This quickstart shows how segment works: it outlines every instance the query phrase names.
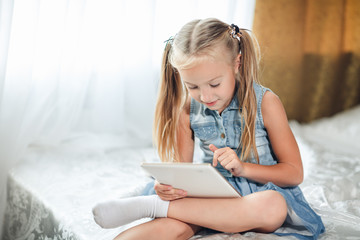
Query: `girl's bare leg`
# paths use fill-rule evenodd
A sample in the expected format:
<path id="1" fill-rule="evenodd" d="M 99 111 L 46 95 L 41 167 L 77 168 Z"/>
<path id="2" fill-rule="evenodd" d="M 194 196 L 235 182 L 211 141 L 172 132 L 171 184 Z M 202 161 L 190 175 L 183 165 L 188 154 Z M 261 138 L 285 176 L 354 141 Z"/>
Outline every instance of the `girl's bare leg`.
<path id="1" fill-rule="evenodd" d="M 168 217 L 192 224 L 216 230 L 224 232 L 242 232 L 250 230 L 265 232 L 273 232 L 283 224 L 287 214 L 287 205 L 285 199 L 276 191 L 269 190 L 266 191 L 254 193 L 241 198 L 225 199 L 211 199 L 187 198 L 171 201 L 169 206 Z"/>
<path id="2" fill-rule="evenodd" d="M 144 239 L 151 240 L 182 240 L 191 238 L 195 233 L 201 229 L 200 227 L 182 222 L 181 221 L 169 218 L 159 218 L 152 221 L 141 224 L 134 227 L 126 230 L 118 235 L 114 240 L 134 240 Z"/>
<path id="3" fill-rule="evenodd" d="M 167 218 L 159 218 L 152 221 L 134 227 L 119 234 L 115 240 L 126 239 L 187 239 L 194 235 L 200 228 L 200 226 L 224 232 L 242 232 L 251 230 L 262 232 L 273 232 L 283 224 L 287 214 L 287 207 L 285 199 L 276 191 L 269 190 L 262 192 L 254 193 L 241 198 L 223 199 L 187 198 L 171 201 L 169 206 Z"/>

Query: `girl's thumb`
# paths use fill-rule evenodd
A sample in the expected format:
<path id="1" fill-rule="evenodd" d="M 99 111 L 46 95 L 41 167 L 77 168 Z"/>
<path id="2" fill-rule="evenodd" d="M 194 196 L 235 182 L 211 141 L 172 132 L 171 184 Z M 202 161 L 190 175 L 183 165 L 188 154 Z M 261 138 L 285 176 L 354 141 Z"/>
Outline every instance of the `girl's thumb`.
<path id="1" fill-rule="evenodd" d="M 214 152 L 218 149 L 215 145 L 211 144 L 210 143 L 209 147 L 212 152 Z"/>

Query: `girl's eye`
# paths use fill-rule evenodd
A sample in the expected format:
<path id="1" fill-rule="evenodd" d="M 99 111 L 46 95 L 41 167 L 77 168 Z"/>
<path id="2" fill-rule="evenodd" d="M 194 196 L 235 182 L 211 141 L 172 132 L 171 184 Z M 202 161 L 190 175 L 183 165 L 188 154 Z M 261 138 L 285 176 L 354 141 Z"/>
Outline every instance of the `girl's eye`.
<path id="1" fill-rule="evenodd" d="M 197 86 L 188 86 L 188 89 L 192 90 L 197 88 Z"/>
<path id="2" fill-rule="evenodd" d="M 210 86 L 214 88 L 219 86 L 221 84 L 219 83 L 217 84 L 210 84 Z"/>

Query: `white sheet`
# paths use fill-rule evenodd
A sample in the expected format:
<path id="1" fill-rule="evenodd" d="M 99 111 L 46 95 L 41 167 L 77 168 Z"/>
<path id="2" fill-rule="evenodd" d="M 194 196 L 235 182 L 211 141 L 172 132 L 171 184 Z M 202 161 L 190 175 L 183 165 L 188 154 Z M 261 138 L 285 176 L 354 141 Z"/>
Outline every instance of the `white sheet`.
<path id="1" fill-rule="evenodd" d="M 104 230 L 97 226 L 92 219 L 91 208 L 97 202 L 108 198 L 129 196 L 139 193 L 144 185 L 149 179 L 139 166 L 142 161 L 153 161 L 157 159 L 152 147 L 139 149 L 126 147 L 126 143 L 121 137 L 92 135 L 87 134 L 68 139 L 59 146 L 32 146 L 21 164 L 11 171 L 8 186 L 9 196 L 4 235 L 4 240 L 17 239 L 71 239 L 92 240 L 111 239 L 125 229 L 148 219 L 144 219 L 116 229 Z M 305 178 L 301 186 L 306 198 L 315 211 L 322 216 L 326 229 L 326 233 L 320 236 L 320 239 L 360 239 L 360 106 L 327 119 L 322 119 L 309 124 L 302 124 L 292 121 L 290 125 L 298 141 L 305 169 Z M 276 235 L 255 233 L 237 234 L 218 233 L 210 235 L 206 232 L 202 232 L 192 239 L 279 239 Z"/>

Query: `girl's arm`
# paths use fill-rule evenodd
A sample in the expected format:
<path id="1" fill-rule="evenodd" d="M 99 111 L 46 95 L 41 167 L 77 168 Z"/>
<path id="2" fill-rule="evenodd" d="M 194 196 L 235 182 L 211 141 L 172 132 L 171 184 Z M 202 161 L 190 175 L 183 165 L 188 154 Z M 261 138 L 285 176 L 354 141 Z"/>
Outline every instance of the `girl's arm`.
<path id="1" fill-rule="evenodd" d="M 266 92 L 263 98 L 261 109 L 264 123 L 266 129 L 274 152 L 278 159 L 278 164 L 270 166 L 258 165 L 259 164 L 244 163 L 243 167 L 242 176 L 261 183 L 272 182 L 277 185 L 282 187 L 298 185 L 303 181 L 303 169 L 301 157 L 297 143 L 288 123 L 288 120 L 283 106 L 279 98 L 273 92 Z"/>
<path id="2" fill-rule="evenodd" d="M 177 132 L 177 145 L 179 149 L 180 155 L 179 162 L 192 162 L 193 160 L 194 146 L 194 142 L 193 133 L 190 127 L 190 97 L 180 115 L 179 126 Z M 184 190 L 172 188 L 172 186 L 161 184 L 156 182 L 154 189 L 161 199 L 166 200 L 173 200 L 181 198 L 186 197 L 186 193 Z"/>
<path id="3" fill-rule="evenodd" d="M 189 97 L 180 115 L 179 124 L 179 126 L 177 132 L 177 145 L 179 149 L 181 160 L 180 158 L 180 162 L 193 162 L 194 146 L 194 141 L 193 132 L 190 126 L 190 104 L 191 98 Z"/>
<path id="4" fill-rule="evenodd" d="M 272 182 L 278 186 L 283 187 L 299 185 L 303 180 L 303 168 L 299 150 L 293 134 L 289 126 L 286 114 L 283 106 L 279 98 L 273 92 L 266 92 L 263 98 L 261 109 L 264 123 L 266 129 L 273 149 L 278 159 L 278 164 L 269 166 L 250 163 L 241 162 L 234 151 L 232 149 L 228 148 L 217 149 L 214 145 L 210 145 L 210 149 L 214 152 L 214 166 L 219 162 L 234 175 L 247 178 L 260 183 Z"/>

